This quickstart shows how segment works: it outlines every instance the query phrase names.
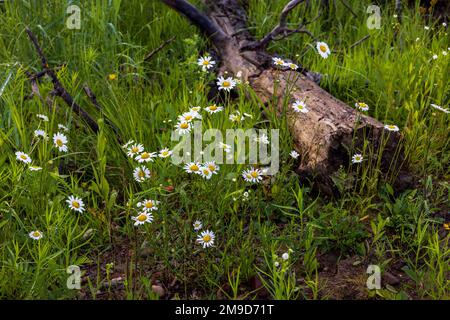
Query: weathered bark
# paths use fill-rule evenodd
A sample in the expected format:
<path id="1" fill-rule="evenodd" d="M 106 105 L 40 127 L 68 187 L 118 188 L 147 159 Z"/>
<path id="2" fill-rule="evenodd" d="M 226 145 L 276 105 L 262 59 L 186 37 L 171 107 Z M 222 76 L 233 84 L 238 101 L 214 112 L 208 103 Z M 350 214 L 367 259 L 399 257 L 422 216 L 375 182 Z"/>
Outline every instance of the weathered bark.
<path id="1" fill-rule="evenodd" d="M 342 166 L 347 166 L 351 157 L 350 152 L 362 149 L 364 139 L 368 139 L 374 151 L 373 161 L 379 162 L 381 171 L 386 173 L 404 162 L 403 152 L 399 144 L 400 134 L 395 132 L 386 133 L 384 125 L 376 119 L 363 115 L 328 93 L 315 83 L 307 70 L 300 68 L 300 72 L 288 70 L 277 70 L 271 66 L 271 56 L 259 46 L 247 29 L 246 13 L 237 0 L 205 0 L 208 9 L 206 14 L 208 27 L 206 33 L 211 39 L 222 60 L 220 72 L 228 71 L 235 74 L 240 71 L 262 102 L 268 104 L 276 101 L 279 114 L 288 104 L 289 106 L 296 100 L 305 101 L 310 111 L 304 114 L 287 111 L 288 124 L 300 156 L 297 171 L 301 174 L 314 179 L 320 189 L 327 193 L 333 193 L 332 175 Z M 161 0 L 179 11 L 174 2 L 185 2 L 174 0 Z M 377 159 L 377 151 L 381 146 L 384 150 L 381 159 Z M 192 22 L 201 28 L 205 20 Z M 288 84 L 291 93 L 286 95 Z M 220 40 L 214 42 L 214 36 Z M 191 16 L 181 10 L 184 15 Z"/>

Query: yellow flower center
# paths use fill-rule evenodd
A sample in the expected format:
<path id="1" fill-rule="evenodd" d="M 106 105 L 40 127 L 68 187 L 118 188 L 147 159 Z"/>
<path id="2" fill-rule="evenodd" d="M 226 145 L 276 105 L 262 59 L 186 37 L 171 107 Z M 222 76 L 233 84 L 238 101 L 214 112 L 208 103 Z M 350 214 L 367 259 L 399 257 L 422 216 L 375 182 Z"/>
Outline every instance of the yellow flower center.
<path id="1" fill-rule="evenodd" d="M 229 81 L 224 81 L 222 85 L 224 87 L 229 87 L 231 85 Z"/>
<path id="2" fill-rule="evenodd" d="M 211 241 L 211 237 L 208 233 L 207 235 L 203 236 L 203 241 L 206 242 L 210 242 Z"/>
<path id="3" fill-rule="evenodd" d="M 32 235 L 35 237 L 39 237 L 40 236 L 40 232 L 36 231 L 34 231 Z"/>
<path id="4" fill-rule="evenodd" d="M 150 156 L 150 154 L 146 152 L 145 152 L 141 154 L 141 159 L 148 159 Z"/>
<path id="5" fill-rule="evenodd" d="M 148 203 L 147 201 L 145 205 L 147 209 L 148 207 L 149 209 L 153 207 L 153 203 L 151 201 L 148 201 Z"/>
<path id="6" fill-rule="evenodd" d="M 324 45 L 320 45 L 319 47 L 322 52 L 326 52 L 327 50 L 326 46 Z"/>
<path id="7" fill-rule="evenodd" d="M 181 129 L 186 129 L 190 126 L 186 123 L 182 123 L 180 126 Z"/>
<path id="8" fill-rule="evenodd" d="M 72 205 L 73 207 L 78 209 L 80 206 L 79 202 L 77 201 L 72 201 Z"/>
<path id="9" fill-rule="evenodd" d="M 195 165 L 191 165 L 190 168 L 191 171 L 198 171 L 199 169 L 199 167 L 198 166 L 194 164 Z"/>
<path id="10" fill-rule="evenodd" d="M 260 175 L 255 171 L 252 171 L 250 175 L 254 178 L 256 178 Z"/>
<path id="11" fill-rule="evenodd" d="M 57 139 L 56 142 L 56 144 L 60 147 L 62 147 L 64 144 L 62 140 L 61 139 Z"/>
<path id="12" fill-rule="evenodd" d="M 206 65 L 204 66 L 209 65 L 210 62 L 208 60 L 204 60 L 203 63 L 203 65 Z"/>
<path id="13" fill-rule="evenodd" d="M 141 178 L 145 177 L 145 172 L 141 170 L 138 172 L 138 177 Z"/>
<path id="14" fill-rule="evenodd" d="M 213 164 L 209 164 L 211 165 L 208 165 L 208 169 L 213 172 L 213 170 L 214 172 L 216 168 Z"/>
<path id="15" fill-rule="evenodd" d="M 206 176 L 207 175 L 210 173 L 208 169 L 204 169 L 203 172 Z"/>
<path id="16" fill-rule="evenodd" d="M 215 105 L 213 105 L 208 108 L 212 111 L 213 111 L 217 110 L 217 106 Z"/>
<path id="17" fill-rule="evenodd" d="M 137 220 L 141 222 L 145 221 L 146 219 L 147 221 L 147 216 L 144 214 L 142 214 L 138 216 Z"/>
<path id="18" fill-rule="evenodd" d="M 21 155 L 20 158 L 24 160 L 28 159 L 27 158 L 27 156 L 25 155 Z"/>
<path id="19" fill-rule="evenodd" d="M 137 147 L 132 147 L 131 152 L 133 153 L 137 153 L 139 150 L 139 148 Z"/>
<path id="20" fill-rule="evenodd" d="M 186 121 L 188 121 L 192 120 L 193 116 L 189 115 L 188 115 L 184 117 Z"/>
<path id="21" fill-rule="evenodd" d="M 166 156 L 170 153 L 167 151 L 163 151 L 162 154 L 164 156 Z"/>

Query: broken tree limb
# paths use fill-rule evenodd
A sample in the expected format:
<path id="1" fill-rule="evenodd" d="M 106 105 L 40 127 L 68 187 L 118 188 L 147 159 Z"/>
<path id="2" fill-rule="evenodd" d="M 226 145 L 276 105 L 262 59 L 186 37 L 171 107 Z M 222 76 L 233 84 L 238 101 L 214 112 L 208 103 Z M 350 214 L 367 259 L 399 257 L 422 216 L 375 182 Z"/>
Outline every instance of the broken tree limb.
<path id="1" fill-rule="evenodd" d="M 41 48 L 36 37 L 33 33 L 30 28 L 26 27 L 26 31 L 30 39 L 33 44 L 40 59 L 43 70 L 51 79 L 53 84 L 54 90 L 55 95 L 60 97 L 76 114 L 82 118 L 96 134 L 99 130 L 98 125 L 94 119 L 83 109 L 76 103 L 72 97 L 64 87 L 61 83 L 53 70 L 49 66 L 48 61 Z"/>
<path id="2" fill-rule="evenodd" d="M 290 106 L 296 100 L 305 101 L 310 111 L 306 113 L 295 113 L 288 110 L 287 117 L 290 131 L 297 150 L 300 154 L 297 170 L 300 174 L 314 180 L 316 187 L 329 195 L 335 192 L 333 177 L 341 166 L 346 167 L 350 164 L 351 152 L 362 151 L 366 142 L 372 150 L 370 159 L 385 176 L 396 177 L 404 160 L 403 150 L 400 144 L 401 135 L 397 132 L 387 132 L 384 128 L 384 124 L 375 119 L 360 113 L 334 97 L 324 90 L 308 77 L 308 72 L 303 69 L 301 73 L 284 69 L 274 69 L 271 65 L 271 56 L 260 46 L 253 44 L 258 43 L 248 31 L 246 13 L 238 0 L 203 0 L 208 9 L 206 13 L 201 12 L 185 0 L 161 0 L 166 4 L 170 1 L 170 6 L 186 16 L 208 36 L 221 58 L 220 72 L 228 71 L 234 74 L 241 72 L 243 79 L 247 80 L 261 102 L 265 104 L 277 103 L 276 108 L 278 114 L 282 114 L 285 106 Z M 289 1 L 282 17 L 302 1 Z M 398 189 L 404 187 L 397 184 Z M 291 94 L 286 95 L 289 90 Z"/>
<path id="3" fill-rule="evenodd" d="M 172 37 L 165 41 L 159 46 L 153 50 L 148 54 L 144 57 L 144 61 L 148 61 L 155 55 L 160 51 L 166 46 L 172 42 L 175 38 L 175 36 Z"/>

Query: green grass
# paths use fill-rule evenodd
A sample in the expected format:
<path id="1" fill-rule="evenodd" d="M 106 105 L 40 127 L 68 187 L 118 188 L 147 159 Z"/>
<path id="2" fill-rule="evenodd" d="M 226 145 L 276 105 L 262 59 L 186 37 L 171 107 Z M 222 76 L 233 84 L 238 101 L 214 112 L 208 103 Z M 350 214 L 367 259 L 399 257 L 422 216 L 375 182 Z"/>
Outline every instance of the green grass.
<path id="1" fill-rule="evenodd" d="M 254 185 L 246 184 L 240 176 L 243 165 L 221 165 L 219 174 L 208 180 L 185 173 L 181 166 L 172 165 L 168 159 L 157 159 L 149 165 L 153 177 L 143 184 L 135 183 L 132 173 L 137 163 L 127 157 L 112 130 L 100 119 L 106 117 L 118 128 L 118 133 L 124 142 L 133 139 L 152 151 L 173 147 L 171 132 L 177 116 L 193 106 L 208 106 L 208 84 L 216 75 L 200 72 L 195 60 L 209 48 L 198 32 L 181 16 L 156 1 L 73 1 L 82 8 L 82 30 L 70 30 L 65 27 L 65 1 L 8 1 L 0 7 L 0 229 L 0 298 L 35 299 L 87 298 L 156 299 L 151 285 L 162 285 L 170 298 L 243 299 L 265 296 L 277 299 L 312 299 L 341 298 L 325 278 L 323 257 L 336 253 L 342 260 L 353 259 L 355 266 L 354 280 L 367 277 L 366 268 L 371 263 L 402 278 L 395 288 L 384 283 L 382 290 L 368 291 L 364 282 L 358 284 L 365 296 L 388 299 L 448 299 L 450 295 L 449 268 L 450 263 L 449 232 L 442 227 L 449 219 L 449 115 L 429 107 L 434 103 L 448 108 L 450 97 L 449 67 L 450 60 L 448 31 L 440 23 L 423 19 L 417 7 L 405 10 L 402 24 L 397 26 L 392 7 L 383 6 L 381 30 L 367 30 L 365 9 L 371 1 L 348 1 L 359 17 L 353 17 L 338 0 L 336 8 L 309 26 L 311 31 L 335 51 L 327 60 L 316 54 L 313 41 L 302 34 L 269 45 L 269 52 L 291 59 L 323 75 L 321 86 L 351 106 L 359 100 L 370 105 L 369 114 L 381 121 L 399 125 L 409 165 L 418 187 L 397 195 L 370 165 L 363 164 L 358 170 L 342 169 L 339 186 L 344 192 L 341 198 L 331 199 L 313 193 L 305 179 L 293 173 L 292 142 L 284 120 L 264 119 L 257 103 L 245 98 L 246 86 L 241 86 L 239 99 L 226 101 L 224 112 L 209 116 L 204 112 L 203 128 L 235 128 L 227 117 L 236 110 L 252 114 L 239 128 L 280 128 L 280 171 L 269 183 Z M 57 72 L 59 78 L 78 103 L 98 119 L 101 129 L 97 136 L 57 97 L 52 108 L 38 98 L 23 100 L 32 90 L 24 70 L 40 71 L 38 58 L 25 32 L 26 25 L 37 35 L 52 66 L 62 66 Z M 258 38 L 273 28 L 285 1 L 252 1 L 249 6 L 250 29 Z M 136 202 L 148 198 L 161 201 L 152 224 L 134 227 L 131 217 L 136 215 Z M 68 126 L 69 153 L 57 152 L 51 141 L 37 140 L 32 134 L 37 127 L 52 135 L 57 132 L 59 123 Z M 217 235 L 215 247 L 204 249 L 195 242 L 196 234 L 191 224 L 197 219 Z M 83 273 L 82 291 L 68 289 L 66 268 L 71 265 L 79 265 Z M 32 172 L 15 159 L 15 151 L 26 151 L 43 170 Z M 82 198 L 88 210 L 81 214 L 70 211 L 65 200 L 72 193 Z M 82 88 L 85 83 L 91 87 L 103 108 L 101 114 L 87 99 Z M 144 62 L 145 55 L 173 36 L 177 38 L 148 62 Z M 38 85 L 45 101 L 52 89 L 51 81 L 44 79 Z M 45 236 L 37 242 L 29 238 L 27 233 L 38 228 Z M 348 47 L 369 33 L 371 37 L 354 48 Z M 51 120 L 44 123 L 35 116 L 45 113 Z M 293 249 L 287 262 L 282 261 L 281 254 Z M 305 15 L 313 17 L 318 10 L 313 6 Z M 118 81 L 108 81 L 107 75 L 118 74 Z M 122 278 L 119 285 L 113 286 L 110 279 Z M 273 267 L 278 258 L 282 268 Z M 244 191 L 250 191 L 248 199 L 244 199 Z M 298 8 L 293 16 L 304 14 Z"/>

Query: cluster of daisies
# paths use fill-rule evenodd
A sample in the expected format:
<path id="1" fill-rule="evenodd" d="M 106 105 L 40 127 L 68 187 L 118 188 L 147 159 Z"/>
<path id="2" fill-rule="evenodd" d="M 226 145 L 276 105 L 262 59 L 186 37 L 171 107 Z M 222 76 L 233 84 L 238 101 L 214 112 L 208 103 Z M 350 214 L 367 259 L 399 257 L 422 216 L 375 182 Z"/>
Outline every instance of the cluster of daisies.
<path id="1" fill-rule="evenodd" d="M 122 146 L 126 153 L 128 157 L 134 160 L 140 164 L 135 168 L 133 172 L 133 176 L 136 181 L 141 183 L 145 181 L 151 177 L 150 169 L 145 165 L 148 163 L 154 161 L 154 158 L 168 158 L 172 155 L 172 151 L 167 148 L 162 149 L 158 152 L 153 152 L 145 151 L 144 147 L 141 143 L 137 143 L 133 140 L 129 140 L 127 143 Z"/>
<path id="2" fill-rule="evenodd" d="M 68 141 L 67 136 L 60 132 L 70 130 L 65 126 L 61 124 L 58 124 L 58 132 L 54 134 L 52 138 L 53 142 L 53 146 L 60 152 L 68 152 L 68 145 L 67 147 Z M 17 160 L 26 164 L 29 165 L 29 171 L 37 171 L 42 170 L 42 167 L 33 165 L 31 165 L 32 161 L 30 155 L 24 152 L 20 151 L 16 151 L 15 154 Z M 40 139 L 44 141 L 48 141 L 49 137 L 47 133 L 43 130 L 38 128 L 34 132 L 34 136 L 36 139 Z M 44 122 L 48 122 L 49 118 L 43 114 L 36 114 L 37 118 Z"/>
<path id="3" fill-rule="evenodd" d="M 143 225 L 147 223 L 151 223 L 153 220 L 153 211 L 159 210 L 158 209 L 159 201 L 150 199 L 145 199 L 145 200 L 138 202 L 137 205 L 139 212 L 136 216 L 132 217 L 131 219 L 135 221 L 134 225 L 136 226 Z"/>
<path id="4" fill-rule="evenodd" d="M 210 247 L 214 245 L 215 237 L 215 233 L 209 230 L 205 230 L 200 232 L 197 236 L 196 242 L 200 244 L 205 248 Z M 197 232 L 201 230 L 203 226 L 201 221 L 197 220 L 193 223 L 194 231 L 196 231 Z"/>
<path id="5" fill-rule="evenodd" d="M 241 82 L 240 78 L 241 74 L 237 74 L 237 78 L 221 76 L 217 78 L 217 82 L 216 83 L 218 87 L 219 90 L 221 90 L 229 92 L 236 87 L 237 84 Z M 211 56 L 207 55 L 206 56 L 200 57 L 197 62 L 197 64 L 201 67 L 204 72 L 208 71 L 212 68 L 213 68 L 216 63 L 212 58 Z"/>
<path id="6" fill-rule="evenodd" d="M 220 168 L 214 161 L 210 161 L 203 164 L 202 164 L 198 162 L 190 162 L 185 164 L 184 169 L 187 173 L 192 174 L 197 174 L 208 180 L 211 179 L 211 178 L 213 174 L 217 174 L 220 169 Z"/>

